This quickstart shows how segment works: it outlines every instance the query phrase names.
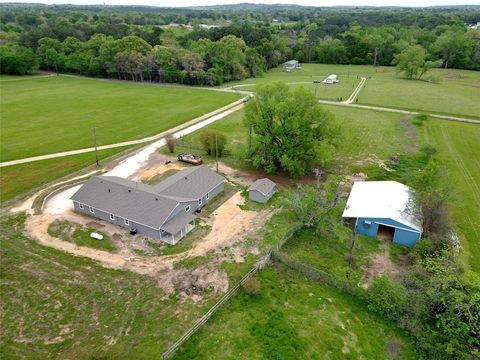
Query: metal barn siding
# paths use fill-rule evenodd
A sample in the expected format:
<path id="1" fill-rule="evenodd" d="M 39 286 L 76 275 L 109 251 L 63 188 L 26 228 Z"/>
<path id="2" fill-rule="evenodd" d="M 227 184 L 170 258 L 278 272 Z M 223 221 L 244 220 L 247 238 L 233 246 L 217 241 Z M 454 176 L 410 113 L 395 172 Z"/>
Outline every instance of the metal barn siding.
<path id="1" fill-rule="evenodd" d="M 389 226 L 395 228 L 395 231 L 393 239 L 394 243 L 410 247 L 413 247 L 420 238 L 421 237 L 421 233 L 414 229 L 410 227 L 398 222 L 391 219 L 385 218 L 357 218 L 356 229 L 357 233 L 371 237 L 377 238 L 379 226 L 381 224 Z"/>

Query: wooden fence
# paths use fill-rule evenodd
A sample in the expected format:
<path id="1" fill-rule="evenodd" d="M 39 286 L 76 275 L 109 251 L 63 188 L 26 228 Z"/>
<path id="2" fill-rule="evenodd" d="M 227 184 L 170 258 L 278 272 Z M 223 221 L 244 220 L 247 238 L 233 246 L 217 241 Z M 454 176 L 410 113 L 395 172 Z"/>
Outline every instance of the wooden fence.
<path id="1" fill-rule="evenodd" d="M 294 236 L 301 227 L 301 224 L 295 224 L 283 237 L 278 243 L 271 248 L 269 252 L 260 259 L 248 273 L 247 273 L 226 293 L 199 319 L 174 343 L 161 355 L 161 360 L 171 358 L 181 345 L 187 340 L 201 327 L 213 316 L 213 314 L 232 298 L 237 292 L 247 279 L 251 278 L 269 264 L 273 253 L 278 252 L 288 239 Z"/>

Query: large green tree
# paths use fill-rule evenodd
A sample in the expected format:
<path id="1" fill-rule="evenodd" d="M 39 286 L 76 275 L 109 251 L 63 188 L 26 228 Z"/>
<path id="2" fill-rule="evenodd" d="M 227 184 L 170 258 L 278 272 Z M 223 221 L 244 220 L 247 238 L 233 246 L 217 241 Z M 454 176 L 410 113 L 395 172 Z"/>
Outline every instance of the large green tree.
<path id="1" fill-rule="evenodd" d="M 424 75 L 432 68 L 437 67 L 441 65 L 441 61 L 431 61 L 427 60 L 427 53 L 425 49 L 419 45 L 411 45 L 406 47 L 403 51 L 395 56 L 394 63 L 397 67 L 398 71 L 403 73 L 407 78 L 411 79 L 415 79 L 419 80 Z"/>
<path id="2" fill-rule="evenodd" d="M 247 104 L 246 109 L 245 123 L 250 132 L 249 155 L 254 166 L 263 168 L 268 172 L 281 170 L 296 176 L 304 175 L 316 164 L 322 164 L 331 156 L 336 126 L 333 125 L 333 115 L 322 108 L 313 94 L 304 88 L 300 88 L 293 90 L 284 83 L 280 83 L 257 85 L 255 98 Z"/>

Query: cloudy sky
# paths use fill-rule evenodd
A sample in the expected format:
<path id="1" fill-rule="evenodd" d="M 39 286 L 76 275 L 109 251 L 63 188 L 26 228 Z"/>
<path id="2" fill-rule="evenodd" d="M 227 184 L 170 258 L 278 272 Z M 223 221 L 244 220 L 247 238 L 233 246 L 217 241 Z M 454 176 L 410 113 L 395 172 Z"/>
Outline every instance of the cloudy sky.
<path id="1" fill-rule="evenodd" d="M 144 5 L 170 7 L 206 5 L 227 4 L 234 4 L 242 2 L 257 2 L 267 4 L 296 4 L 314 6 L 353 5 L 360 6 L 418 6 L 453 5 L 462 5 L 466 4 L 473 5 L 480 5 L 480 0 L 355 0 L 266 0 L 262 1 L 244 0 L 26 0 L 22 1 L 12 0 L 0 0 L 0 2 L 20 2 L 56 4 L 96 4 L 119 5 Z"/>

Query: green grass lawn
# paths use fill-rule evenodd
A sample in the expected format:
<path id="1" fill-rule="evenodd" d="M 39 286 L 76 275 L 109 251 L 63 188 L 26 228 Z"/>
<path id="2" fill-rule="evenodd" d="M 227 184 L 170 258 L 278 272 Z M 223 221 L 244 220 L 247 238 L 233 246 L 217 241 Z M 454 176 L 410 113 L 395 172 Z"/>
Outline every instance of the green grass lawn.
<path id="1" fill-rule="evenodd" d="M 230 301 L 228 305 L 216 313 L 210 321 L 188 340 L 174 358 L 179 359 L 354 359 L 416 359 L 413 345 L 403 332 L 399 331 L 393 324 L 370 313 L 360 301 L 321 284 L 315 283 L 296 272 L 288 269 L 281 265 L 264 269 L 258 276 L 261 284 L 260 292 L 256 295 L 249 295 L 242 291 Z"/>
<path id="2" fill-rule="evenodd" d="M 1 116 L 1 161 L 4 161 L 92 146 L 92 126 L 97 128 L 97 143 L 100 145 L 141 138 L 161 132 L 237 100 L 240 95 L 190 88 L 167 87 L 91 79 L 60 76 L 18 81 L 6 81 L 1 83 L 2 93 L 0 116 Z"/>
<path id="3" fill-rule="evenodd" d="M 48 228 L 48 233 L 52 236 L 68 242 L 71 242 L 79 246 L 83 246 L 111 252 L 115 252 L 115 247 L 108 236 L 102 232 L 95 229 L 71 223 L 67 221 L 56 220 L 50 224 Z M 89 235 L 93 232 L 103 235 L 103 240 L 94 239 Z"/>
<path id="4" fill-rule="evenodd" d="M 480 72 L 451 69 L 434 69 L 427 76 L 431 74 L 439 79 L 439 83 L 407 80 L 395 71 L 395 67 L 381 67 L 375 68 L 371 66 L 351 65 L 304 64 L 302 70 L 286 72 L 279 68 L 270 70 L 261 78 L 251 79 L 230 83 L 224 86 L 248 84 L 270 83 L 274 81 L 283 81 L 294 86 L 301 86 L 296 82 L 306 82 L 305 86 L 315 92 L 313 81 L 317 79 L 321 80 L 330 74 L 336 73 L 341 83 L 332 85 L 317 84 L 317 97 L 329 100 L 335 100 L 339 97 L 348 98 L 359 81 L 358 76 L 363 76 L 368 78 L 366 85 L 358 95 L 358 103 L 417 110 L 434 113 L 441 113 L 480 118 Z M 240 86 L 238 90 L 254 90 L 254 86 Z"/>
<path id="5" fill-rule="evenodd" d="M 345 275 L 349 269 L 349 257 L 353 232 L 351 238 L 347 238 L 343 240 L 334 240 L 322 237 L 316 234 L 312 231 L 302 231 L 296 236 L 289 240 L 284 246 L 281 251 L 292 259 L 319 270 L 332 274 L 338 279 L 344 279 Z M 351 276 L 358 282 L 363 274 L 362 268 L 368 264 L 370 255 L 380 250 L 378 239 L 361 236 L 357 239 L 354 251 L 354 259 Z"/>
<path id="6" fill-rule="evenodd" d="M 463 249 L 461 255 L 474 271 L 480 272 L 480 143 L 480 126 L 473 124 L 457 123 L 445 121 L 436 121 L 430 120 L 424 126 L 424 140 L 437 148 L 441 165 L 447 169 L 447 176 L 453 189 L 453 196 L 451 208 Z"/>
<path id="7" fill-rule="evenodd" d="M 88 166 L 95 164 L 95 157 L 94 152 L 76 155 L 34 162 L 0 168 L 0 201 L 5 201 L 39 186 L 78 171 Z M 100 160 L 104 160 L 128 148 L 115 148 L 97 152 Z"/>

